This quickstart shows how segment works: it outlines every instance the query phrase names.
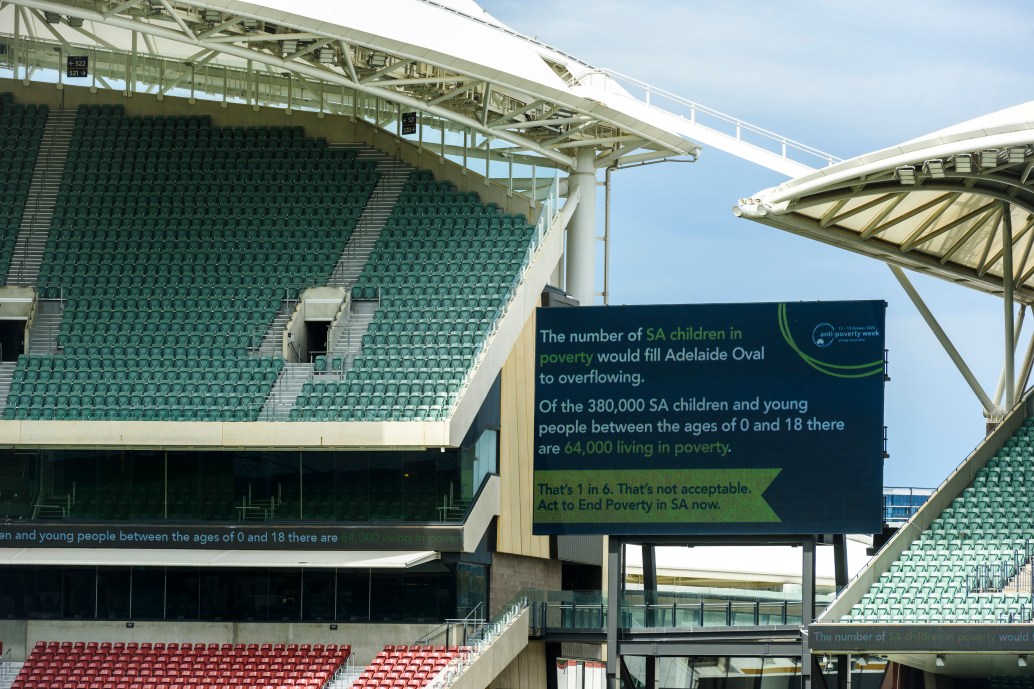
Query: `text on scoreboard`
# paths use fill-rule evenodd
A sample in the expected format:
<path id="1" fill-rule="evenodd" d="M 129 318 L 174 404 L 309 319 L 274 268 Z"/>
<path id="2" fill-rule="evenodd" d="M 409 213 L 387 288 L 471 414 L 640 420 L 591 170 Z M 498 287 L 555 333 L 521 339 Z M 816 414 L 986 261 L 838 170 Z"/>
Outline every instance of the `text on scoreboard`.
<path id="1" fill-rule="evenodd" d="M 546 308 L 536 311 L 534 530 L 535 534 L 762 534 L 875 533 L 881 529 L 882 464 L 884 453 L 883 396 L 885 364 L 885 303 L 881 301 Z"/>

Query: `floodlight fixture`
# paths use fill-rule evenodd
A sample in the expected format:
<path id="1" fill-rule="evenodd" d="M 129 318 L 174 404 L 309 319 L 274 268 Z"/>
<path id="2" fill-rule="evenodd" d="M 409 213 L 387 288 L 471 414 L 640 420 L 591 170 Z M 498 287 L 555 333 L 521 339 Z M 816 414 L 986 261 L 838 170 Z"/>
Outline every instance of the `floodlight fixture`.
<path id="1" fill-rule="evenodd" d="M 212 9 L 205 9 L 203 12 L 203 17 L 204 21 L 211 24 L 215 24 L 221 21 L 221 14 L 218 10 Z"/>
<path id="2" fill-rule="evenodd" d="M 953 157 L 955 171 L 959 173 L 968 173 L 972 172 L 972 154 L 958 154 Z"/>
<path id="3" fill-rule="evenodd" d="M 244 30 L 249 32 L 254 31 L 258 28 L 258 20 L 253 18 L 246 18 L 242 20 L 241 25 Z"/>
<path id="4" fill-rule="evenodd" d="M 56 24 L 60 23 L 61 18 L 59 14 L 55 12 L 46 11 L 44 14 L 46 23 L 51 24 Z"/>
<path id="5" fill-rule="evenodd" d="M 77 28 L 82 28 L 84 21 L 81 17 L 67 16 L 67 23 L 70 27 Z"/>
<path id="6" fill-rule="evenodd" d="M 943 160 L 939 159 L 925 160 L 924 169 L 932 178 L 940 179 L 945 177 L 945 169 Z"/>
<path id="7" fill-rule="evenodd" d="M 916 172 L 914 166 L 902 166 L 895 169 L 895 176 L 902 185 L 916 185 Z"/>
<path id="8" fill-rule="evenodd" d="M 981 168 L 992 168 L 998 165 L 998 150 L 990 149 L 986 149 L 981 151 L 980 150 L 979 158 Z"/>
<path id="9" fill-rule="evenodd" d="M 386 53 L 378 52 L 372 52 L 367 62 L 369 67 L 375 69 L 380 69 L 386 66 L 387 64 L 388 57 Z"/>
<path id="10" fill-rule="evenodd" d="M 336 58 L 335 51 L 331 48 L 320 48 L 316 53 L 318 62 L 322 64 L 333 64 Z"/>
<path id="11" fill-rule="evenodd" d="M 935 657 L 935 665 L 938 667 L 945 667 L 945 654 L 937 654 Z"/>
<path id="12" fill-rule="evenodd" d="M 298 47 L 298 41 L 293 39 L 289 39 L 281 41 L 282 50 L 287 56 L 296 52 Z"/>
<path id="13" fill-rule="evenodd" d="M 1014 146 L 1007 149 L 1007 159 L 1010 164 L 1019 164 L 1024 162 L 1026 155 L 1026 151 L 1025 147 L 1019 146 Z"/>

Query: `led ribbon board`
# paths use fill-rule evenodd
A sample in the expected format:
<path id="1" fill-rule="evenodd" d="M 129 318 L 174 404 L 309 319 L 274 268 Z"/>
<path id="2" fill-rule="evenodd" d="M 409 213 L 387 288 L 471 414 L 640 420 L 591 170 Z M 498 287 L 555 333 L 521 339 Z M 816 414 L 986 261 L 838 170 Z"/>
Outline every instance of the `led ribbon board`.
<path id="1" fill-rule="evenodd" d="M 882 484 L 885 302 L 880 301 L 554 308 L 537 310 L 534 502 L 534 534 L 775 534 L 878 533 L 881 527 Z"/>

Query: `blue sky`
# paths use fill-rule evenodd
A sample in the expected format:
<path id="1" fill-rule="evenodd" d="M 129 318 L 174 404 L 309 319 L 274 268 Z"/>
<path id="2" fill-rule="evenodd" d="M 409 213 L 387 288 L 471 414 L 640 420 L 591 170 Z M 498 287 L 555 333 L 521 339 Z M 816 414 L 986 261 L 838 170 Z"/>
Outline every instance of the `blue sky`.
<path id="1" fill-rule="evenodd" d="M 791 3 L 658 0 L 647 3 L 607 0 L 483 0 L 481 6 L 508 25 L 598 66 L 613 69 L 845 159 L 1031 99 L 1028 89 L 1034 70 L 1024 50 L 1034 38 L 1034 12 L 1026 2 L 845 2 L 797 0 Z M 784 177 L 708 148 L 697 163 L 653 165 L 614 174 L 611 304 L 686 303 L 792 300 L 883 299 L 889 303 L 887 331 L 891 375 L 885 408 L 891 456 L 885 467 L 886 485 L 937 486 L 982 439 L 985 424 L 979 404 L 884 264 L 734 217 L 730 210 L 738 199 L 783 181 Z M 913 280 L 986 389 L 994 390 L 1002 363 L 1002 300 L 913 274 Z"/>

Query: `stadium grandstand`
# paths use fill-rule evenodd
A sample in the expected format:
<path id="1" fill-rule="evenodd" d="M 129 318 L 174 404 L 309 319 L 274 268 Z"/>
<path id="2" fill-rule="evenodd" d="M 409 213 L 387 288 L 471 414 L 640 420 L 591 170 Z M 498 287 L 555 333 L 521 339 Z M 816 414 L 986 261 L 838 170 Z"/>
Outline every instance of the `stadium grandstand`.
<path id="1" fill-rule="evenodd" d="M 1023 319 L 1031 304 L 1033 206 L 1030 183 L 1034 134 L 1030 123 L 1034 104 L 1028 103 L 994 113 L 806 175 L 741 200 L 733 211 L 738 215 L 886 262 L 980 402 L 988 422 L 988 435 L 968 458 L 941 484 L 809 628 L 813 652 L 827 658 L 882 656 L 890 660 L 892 686 L 1032 686 L 1029 662 L 1034 605 L 1032 582 L 1032 509 L 1030 484 L 1034 414 L 1029 387 L 1033 347 L 1016 363 Z M 902 267 L 1003 297 L 1002 374 L 997 391 L 984 390 Z"/>
<path id="2" fill-rule="evenodd" d="M 596 193 L 598 170 L 672 159 L 692 161 L 706 144 L 792 176 L 831 161 L 824 154 L 631 79 L 599 69 L 510 29 L 465 0 L 346 4 L 21 0 L 0 5 L 0 154 L 5 202 L 0 210 L 0 542 L 0 686 L 170 689 L 199 686 L 296 687 L 555 686 L 554 660 L 562 656 L 599 658 L 602 631 L 586 609 L 602 614 L 603 538 L 531 535 L 534 308 L 596 302 L 598 296 Z M 802 611 L 781 604 L 779 620 L 800 625 Z M 596 605 L 565 591 L 592 590 Z M 720 592 L 704 597 L 732 611 Z"/>
<path id="3" fill-rule="evenodd" d="M 623 631 L 606 672 L 610 686 L 797 687 L 852 677 L 855 686 L 923 686 L 910 669 L 946 676 L 1024 676 L 1023 641 L 997 641 L 988 648 L 815 644 L 818 631 L 877 625 L 957 624 L 1024 634 L 1032 620 L 1018 583 L 1029 574 L 1029 511 L 1020 476 L 1030 446 L 1018 378 L 1010 369 L 1002 403 L 985 394 L 995 432 L 832 602 L 809 637 L 806 628 L 846 580 L 844 562 L 819 576 L 819 608 L 805 609 L 807 582 L 786 563 L 774 568 L 662 571 L 632 561 L 619 615 L 607 616 L 608 547 L 603 537 L 532 535 L 535 308 L 608 302 L 607 249 L 597 252 L 597 171 L 669 160 L 694 161 L 705 145 L 796 179 L 781 194 L 815 189 L 829 170 L 864 176 L 869 171 L 620 74 L 602 70 L 505 26 L 467 0 L 400 0 L 367 4 L 160 0 L 13 0 L 0 4 L 0 282 L 0 688 L 168 689 L 203 686 L 410 689 L 557 686 L 557 668 L 597 668 L 610 627 Z M 975 214 L 961 198 L 985 188 L 959 181 L 960 147 L 944 181 L 914 156 L 871 178 L 891 186 L 879 220 L 836 197 L 817 216 L 864 222 L 854 249 L 879 235 L 878 257 L 886 261 L 885 223 L 905 191 L 945 194 L 908 215 L 914 230 L 959 239 L 933 258 L 901 246 L 901 263 L 1025 299 L 1030 242 L 1013 280 L 997 239 L 1010 216 L 989 206 Z M 1008 141 L 960 139 L 981 182 L 1023 188 L 1030 172 Z M 740 210 L 766 222 L 804 207 L 764 193 Z M 988 195 L 1021 210 L 1023 194 L 994 187 Z M 1017 238 L 1034 238 L 1030 221 L 1017 215 Z M 979 161 L 986 148 L 1002 155 L 992 168 Z M 910 167 L 919 183 L 908 188 L 899 167 Z M 838 246 L 850 230 L 835 224 Z"/>

